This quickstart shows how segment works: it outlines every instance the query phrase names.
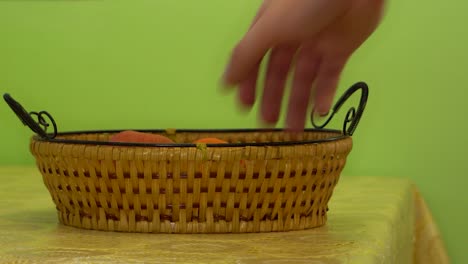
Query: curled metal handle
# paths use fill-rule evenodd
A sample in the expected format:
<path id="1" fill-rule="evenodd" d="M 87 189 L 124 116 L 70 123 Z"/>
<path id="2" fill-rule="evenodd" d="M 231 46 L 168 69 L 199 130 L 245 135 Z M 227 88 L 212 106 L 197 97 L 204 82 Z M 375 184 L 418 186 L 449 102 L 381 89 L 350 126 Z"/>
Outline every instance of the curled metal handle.
<path id="1" fill-rule="evenodd" d="M 346 114 L 345 119 L 343 125 L 343 131 L 342 129 L 344 135 L 352 136 L 355 131 L 360 120 L 367 103 L 368 95 L 368 85 L 363 82 L 358 82 L 349 88 L 339 99 L 332 109 L 332 113 L 325 122 L 321 125 L 316 125 L 314 118 L 315 109 L 313 109 L 311 115 L 311 119 L 312 125 L 316 128 L 321 129 L 325 127 L 337 113 L 344 104 L 356 91 L 361 90 L 361 96 L 357 110 L 355 107 L 351 107 Z"/>
<path id="2" fill-rule="evenodd" d="M 43 138 L 52 139 L 56 137 L 57 133 L 57 126 L 54 119 L 49 113 L 45 111 L 35 112 L 28 112 L 15 100 L 7 93 L 3 97 L 6 102 L 14 112 L 24 125 L 29 127 L 32 131 L 36 133 Z M 47 133 L 48 128 L 52 125 L 53 133 Z M 36 120 L 33 119 L 36 118 Z"/>

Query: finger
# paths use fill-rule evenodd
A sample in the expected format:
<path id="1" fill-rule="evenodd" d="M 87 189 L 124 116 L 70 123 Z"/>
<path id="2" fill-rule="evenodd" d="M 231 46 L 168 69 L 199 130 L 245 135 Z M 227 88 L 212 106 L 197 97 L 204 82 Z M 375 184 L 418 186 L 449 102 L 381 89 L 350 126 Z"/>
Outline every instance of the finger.
<path id="1" fill-rule="evenodd" d="M 262 100 L 261 112 L 263 121 L 267 123 L 273 124 L 278 121 L 281 108 L 281 105 L 287 78 L 293 58 L 297 49 L 295 46 L 279 46 L 278 48 L 274 48 L 271 53 L 268 64 L 267 69 Z"/>
<path id="2" fill-rule="evenodd" d="M 248 108 L 252 107 L 255 102 L 256 96 L 256 88 L 260 63 L 257 64 L 253 69 L 246 79 L 240 83 L 239 88 L 239 99 L 242 105 Z M 249 31 L 255 24 L 262 15 L 266 9 L 270 1 L 271 0 L 264 0 L 252 22 Z"/>
<path id="3" fill-rule="evenodd" d="M 250 108 L 254 105 L 256 97 L 256 89 L 258 76 L 259 68 L 260 64 L 257 64 L 246 79 L 240 83 L 239 88 L 239 99 L 242 105 L 248 108 Z"/>
<path id="4" fill-rule="evenodd" d="M 310 103 L 312 85 L 316 76 L 320 59 L 313 48 L 305 48 L 298 54 L 291 92 L 289 102 L 286 120 L 288 130 L 299 131 L 304 129 L 305 125 L 306 116 Z"/>
<path id="5" fill-rule="evenodd" d="M 242 40 L 237 44 L 232 53 L 227 67 L 223 76 L 223 80 L 227 86 L 235 85 L 241 82 L 254 70 L 256 65 L 259 64 L 268 51 L 272 46 L 274 35 L 274 30 L 272 30 L 271 25 L 262 21 L 261 17 L 246 34 Z"/>
<path id="6" fill-rule="evenodd" d="M 347 60 L 347 58 L 324 58 L 319 68 L 315 82 L 316 92 L 314 100 L 315 109 L 319 115 L 323 116 L 327 115 L 330 109 L 337 89 L 340 76 L 343 70 Z"/>

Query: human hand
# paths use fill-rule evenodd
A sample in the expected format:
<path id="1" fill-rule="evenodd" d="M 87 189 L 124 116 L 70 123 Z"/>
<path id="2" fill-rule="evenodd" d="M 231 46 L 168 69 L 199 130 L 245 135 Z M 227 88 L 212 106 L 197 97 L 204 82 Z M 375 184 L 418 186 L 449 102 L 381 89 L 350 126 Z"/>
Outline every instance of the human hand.
<path id="1" fill-rule="evenodd" d="M 274 125 L 278 120 L 287 77 L 294 66 L 294 72 L 286 119 L 286 127 L 293 131 L 299 131 L 304 129 L 308 108 L 312 102 L 319 115 L 327 115 L 331 107 L 341 73 L 346 63 L 355 50 L 368 38 L 377 27 L 382 16 L 384 5 L 384 0 L 264 0 L 249 30 L 234 49 L 223 77 L 226 86 L 238 86 L 239 99 L 243 105 L 250 107 L 256 102 L 257 81 L 260 63 L 269 51 L 271 51 L 266 71 L 260 110 L 263 121 Z"/>

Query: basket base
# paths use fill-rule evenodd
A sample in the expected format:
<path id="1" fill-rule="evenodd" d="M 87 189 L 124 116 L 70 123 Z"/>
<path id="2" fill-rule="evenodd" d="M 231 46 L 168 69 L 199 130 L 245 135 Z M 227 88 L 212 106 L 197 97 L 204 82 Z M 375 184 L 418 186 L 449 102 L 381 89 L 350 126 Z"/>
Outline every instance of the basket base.
<path id="1" fill-rule="evenodd" d="M 103 231 L 128 232 L 139 233 L 168 233 L 191 234 L 226 233 L 250 233 L 273 232 L 281 232 L 302 230 L 314 228 L 322 226 L 327 222 L 327 215 L 312 215 L 284 221 L 280 220 L 248 221 L 233 221 L 199 222 L 184 222 L 158 221 L 153 222 L 143 221 L 136 221 L 130 217 L 123 220 L 116 220 L 101 218 L 102 219 L 82 217 L 78 214 L 63 212 L 58 211 L 58 215 L 60 223 L 65 225 L 83 229 Z"/>

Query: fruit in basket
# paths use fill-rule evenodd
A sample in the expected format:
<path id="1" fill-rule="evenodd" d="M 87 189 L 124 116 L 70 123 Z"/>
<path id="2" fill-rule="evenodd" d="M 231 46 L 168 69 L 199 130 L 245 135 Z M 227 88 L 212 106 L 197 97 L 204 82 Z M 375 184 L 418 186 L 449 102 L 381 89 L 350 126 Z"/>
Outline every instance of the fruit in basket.
<path id="1" fill-rule="evenodd" d="M 164 136 L 157 134 L 148 133 L 129 130 L 125 131 L 123 131 L 112 136 L 109 140 L 109 141 L 114 142 L 118 142 L 139 143 L 174 143 L 174 141 Z"/>
<path id="2" fill-rule="evenodd" d="M 198 143 L 215 144 L 226 144 L 229 142 L 220 139 L 218 138 L 211 137 L 209 138 L 202 138 L 194 141 L 193 143 L 197 144 Z"/>

